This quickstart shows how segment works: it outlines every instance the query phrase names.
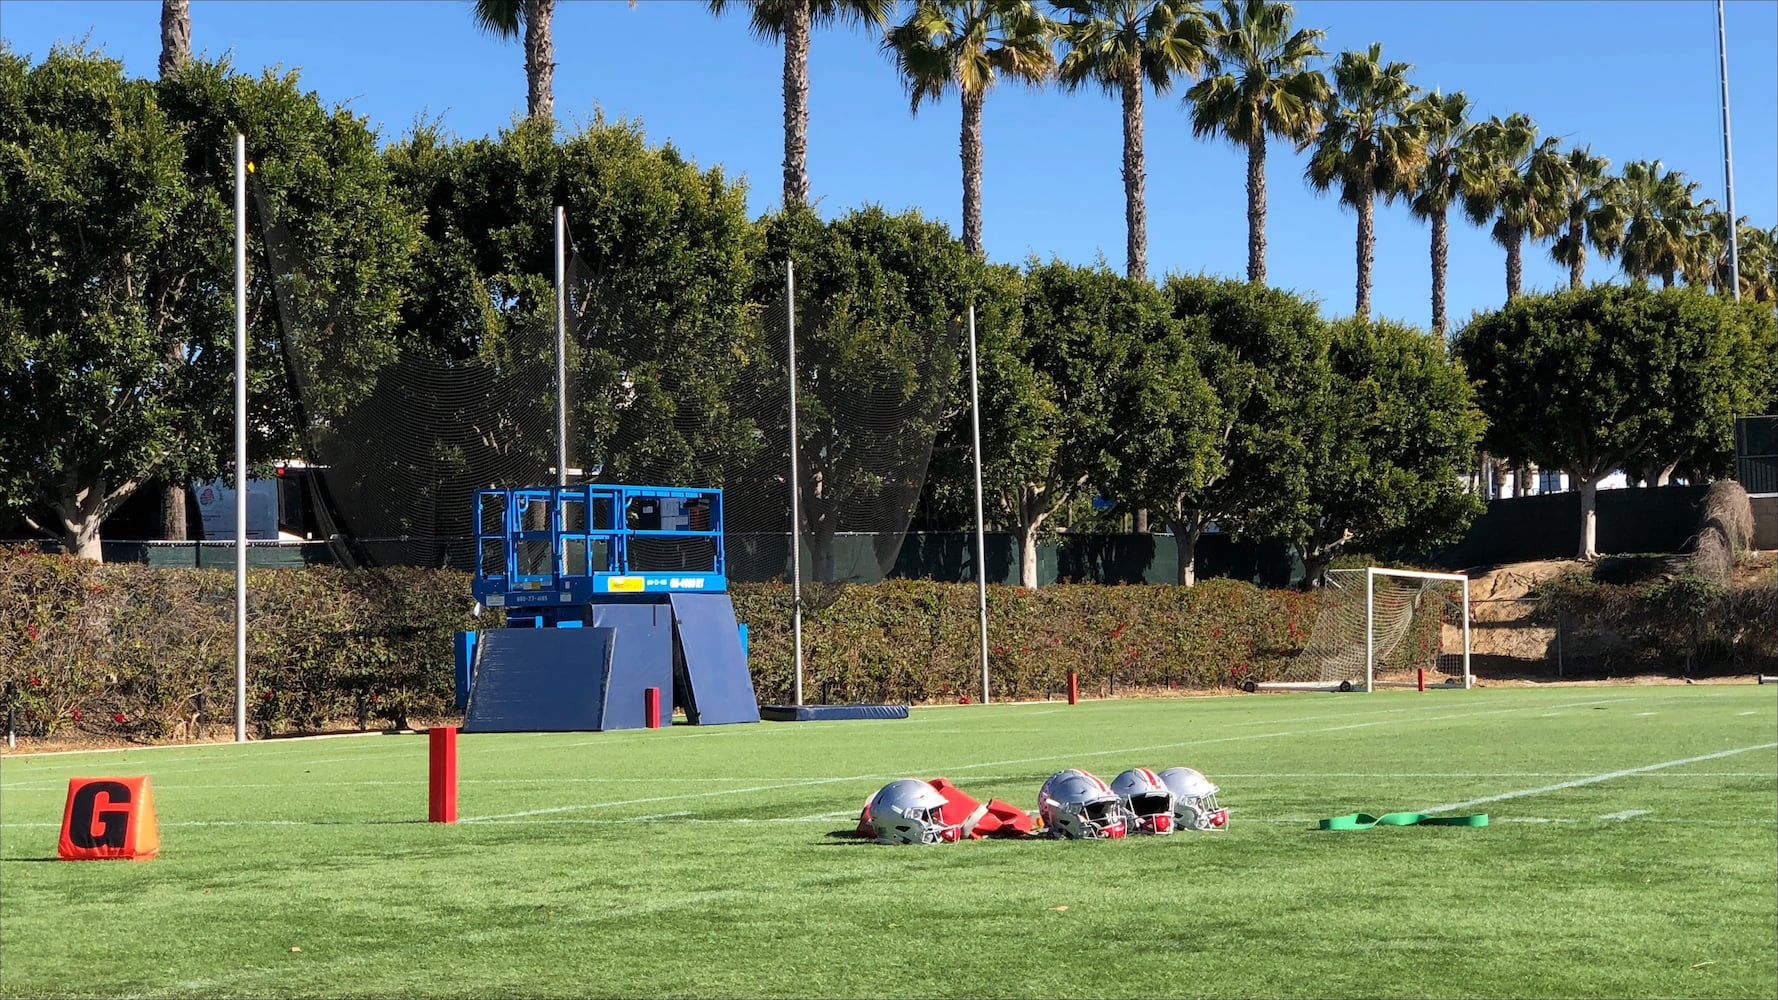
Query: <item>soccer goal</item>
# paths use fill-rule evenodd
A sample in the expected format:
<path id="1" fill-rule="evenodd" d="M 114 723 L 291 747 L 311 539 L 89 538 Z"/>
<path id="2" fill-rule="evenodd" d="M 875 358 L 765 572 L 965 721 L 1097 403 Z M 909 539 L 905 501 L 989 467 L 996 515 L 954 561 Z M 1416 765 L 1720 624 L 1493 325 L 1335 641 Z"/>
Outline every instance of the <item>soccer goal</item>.
<path id="1" fill-rule="evenodd" d="M 1462 575 L 1371 567 L 1328 571 L 1321 595 L 1322 607 L 1302 648 L 1276 680 L 1250 684 L 1248 690 L 1306 690 L 1371 691 L 1381 687 L 1471 688 L 1468 577 Z"/>

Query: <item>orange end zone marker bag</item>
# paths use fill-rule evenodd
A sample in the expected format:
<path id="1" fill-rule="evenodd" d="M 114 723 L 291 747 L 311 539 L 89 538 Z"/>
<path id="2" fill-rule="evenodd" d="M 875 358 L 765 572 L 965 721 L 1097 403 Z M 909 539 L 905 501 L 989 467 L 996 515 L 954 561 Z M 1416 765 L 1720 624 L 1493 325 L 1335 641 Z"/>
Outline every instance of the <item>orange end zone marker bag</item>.
<path id="1" fill-rule="evenodd" d="M 150 782 L 147 776 L 127 777 L 71 778 L 57 853 L 62 860 L 148 859 L 158 855 L 159 843 Z"/>

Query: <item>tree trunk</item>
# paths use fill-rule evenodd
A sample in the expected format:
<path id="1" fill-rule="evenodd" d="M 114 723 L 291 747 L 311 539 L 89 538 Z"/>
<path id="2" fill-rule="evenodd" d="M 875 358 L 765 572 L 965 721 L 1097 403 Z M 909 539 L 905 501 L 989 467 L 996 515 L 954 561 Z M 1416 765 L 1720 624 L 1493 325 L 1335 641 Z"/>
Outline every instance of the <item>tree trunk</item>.
<path id="1" fill-rule="evenodd" d="M 1260 129 L 1248 143 L 1247 182 L 1249 234 L 1248 241 L 1248 279 L 1250 283 L 1264 285 L 1266 281 L 1266 226 L 1267 198 L 1265 172 L 1266 147 L 1264 130 Z"/>
<path id="2" fill-rule="evenodd" d="M 1523 233 L 1522 229 L 1514 228 L 1509 230 L 1509 237 L 1506 247 L 1506 278 L 1507 298 L 1509 302 L 1521 295 L 1523 262 L 1522 257 Z"/>
<path id="3" fill-rule="evenodd" d="M 1570 289 L 1582 289 L 1585 264 L 1584 230 L 1580 220 L 1571 221 L 1569 240 L 1573 248 L 1574 256 L 1570 263 Z"/>
<path id="4" fill-rule="evenodd" d="M 160 537 L 165 540 L 184 541 L 188 536 L 188 530 L 185 487 L 177 483 L 168 483 L 163 486 L 161 497 L 161 526 Z"/>
<path id="5" fill-rule="evenodd" d="M 1673 287 L 1675 282 L 1675 272 L 1671 269 L 1661 272 L 1662 284 L 1663 289 L 1669 289 Z"/>
<path id="6" fill-rule="evenodd" d="M 964 89 L 962 93 L 961 156 L 963 176 L 963 206 L 962 236 L 966 249 L 978 258 L 985 258 L 982 240 L 982 113 L 986 93 Z"/>
<path id="7" fill-rule="evenodd" d="M 1193 525 L 1169 518 L 1168 525 L 1175 539 L 1178 556 L 1178 585 L 1188 587 L 1195 585 L 1195 547 L 1202 533 L 1202 525 Z"/>
<path id="8" fill-rule="evenodd" d="M 528 115 L 534 118 L 553 118 L 553 73 L 555 66 L 553 59 L 552 20 L 555 0 L 526 0 L 525 43 Z"/>
<path id="9" fill-rule="evenodd" d="M 1368 320 L 1371 312 L 1371 278 L 1374 261 L 1374 199 L 1368 185 L 1362 185 L 1356 208 L 1358 216 L 1357 237 L 1357 289 L 1355 314 L 1359 319 Z"/>
<path id="10" fill-rule="evenodd" d="M 1143 81 L 1138 66 L 1130 66 L 1122 72 L 1123 150 L 1123 178 L 1126 196 L 1127 247 L 1126 273 L 1127 277 L 1147 277 L 1146 249 L 1145 172 L 1143 145 Z"/>
<path id="11" fill-rule="evenodd" d="M 807 143 L 809 76 L 808 69 L 812 0 L 787 0 L 784 19 L 784 57 L 783 80 L 784 112 L 783 210 L 806 205 L 808 200 Z"/>
<path id="12" fill-rule="evenodd" d="M 1447 329 L 1446 302 L 1446 286 L 1448 267 L 1448 210 L 1441 210 L 1433 215 L 1431 221 L 1431 270 L 1432 330 L 1443 339 Z"/>
<path id="13" fill-rule="evenodd" d="M 1582 559 L 1592 559 L 1597 557 L 1596 538 L 1596 499 L 1597 487 L 1602 477 L 1584 475 L 1575 470 L 1568 470 L 1571 481 L 1579 484 L 1581 508 L 1581 527 L 1578 557 Z"/>
<path id="14" fill-rule="evenodd" d="M 163 79 L 191 62 L 191 21 L 189 0 L 163 0 L 161 16 L 161 49 L 159 61 L 159 74 Z"/>
<path id="15" fill-rule="evenodd" d="M 1020 573 L 1019 571 L 1020 587 L 1027 589 L 1036 589 L 1038 585 L 1038 562 L 1037 539 L 1041 520 L 1034 520 L 1032 523 L 1021 525 Z"/>
<path id="16" fill-rule="evenodd" d="M 1149 511 L 1145 508 L 1134 510 L 1132 520 L 1132 531 L 1137 534 L 1142 535 L 1149 533 L 1150 527 Z"/>

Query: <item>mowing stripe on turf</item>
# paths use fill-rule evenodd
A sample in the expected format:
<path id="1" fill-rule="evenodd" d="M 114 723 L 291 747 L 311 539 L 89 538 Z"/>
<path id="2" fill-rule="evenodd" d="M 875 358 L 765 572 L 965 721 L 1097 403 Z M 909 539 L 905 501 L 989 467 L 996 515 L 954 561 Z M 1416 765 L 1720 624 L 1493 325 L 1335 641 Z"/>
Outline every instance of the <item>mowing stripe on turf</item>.
<path id="1" fill-rule="evenodd" d="M 1508 792 L 1459 802 L 1427 807 L 1417 810 L 1424 813 L 1438 813 L 1473 807 L 1477 805 L 1564 790 L 1673 767 L 1719 759 L 1748 752 L 1778 748 L 1778 741 L 1761 744 L 1601 774 L 1539 787 Z"/>

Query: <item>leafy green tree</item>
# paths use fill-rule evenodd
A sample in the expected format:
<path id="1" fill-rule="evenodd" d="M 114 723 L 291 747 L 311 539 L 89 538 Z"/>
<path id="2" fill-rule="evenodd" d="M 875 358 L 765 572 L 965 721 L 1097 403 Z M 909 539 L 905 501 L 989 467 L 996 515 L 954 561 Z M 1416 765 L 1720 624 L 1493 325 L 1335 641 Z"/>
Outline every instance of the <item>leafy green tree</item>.
<path id="1" fill-rule="evenodd" d="M 1315 191 L 1326 192 L 1338 184 L 1341 203 L 1354 207 L 1357 213 L 1357 279 L 1355 315 L 1369 318 L 1375 247 L 1374 202 L 1380 194 L 1388 203 L 1407 191 L 1423 154 L 1420 126 L 1409 111 L 1418 90 L 1407 79 L 1411 64 L 1381 61 L 1380 44 L 1372 44 L 1366 52 L 1342 52 L 1333 69 L 1333 91 L 1323 112 L 1324 123 L 1305 173 Z"/>
<path id="2" fill-rule="evenodd" d="M 993 338 L 983 353 L 983 437 L 992 444 L 984 458 L 984 481 L 996 513 L 1018 528 L 1021 542 L 1020 586 L 1037 587 L 1037 540 L 1049 518 L 1086 490 L 1095 470 L 1133 446 L 1142 433 L 1115 404 L 1139 389 L 1135 380 L 1151 374 L 1165 381 L 1180 373 L 1142 368 L 1143 343 L 1162 340 L 1175 329 L 1165 301 L 1147 279 L 1121 277 L 1102 264 L 1091 268 L 1031 261 L 1024 277 L 1021 315 L 1015 328 Z M 1162 385 L 1152 382 L 1148 388 L 1159 393 Z"/>
<path id="3" fill-rule="evenodd" d="M 1422 147 L 1419 169 L 1410 176 L 1411 192 L 1410 209 L 1415 216 L 1429 221 L 1431 230 L 1431 330 L 1442 338 L 1447 332 L 1446 294 L 1449 253 L 1448 235 L 1450 206 L 1461 198 L 1463 178 L 1459 165 L 1474 128 L 1469 118 L 1470 105 L 1467 96 L 1461 91 L 1446 95 L 1436 91 L 1414 102 L 1408 114 L 1420 127 Z"/>
<path id="4" fill-rule="evenodd" d="M 1320 434 L 1315 427 L 1326 411 L 1328 332 L 1314 304 L 1290 293 L 1248 283 L 1203 277 L 1171 276 L 1162 288 L 1178 326 L 1156 327 L 1146 349 L 1123 379 L 1116 400 L 1119 437 L 1103 448 L 1102 470 L 1094 478 L 1123 504 L 1142 505 L 1162 513 L 1179 547 L 1181 585 L 1195 582 L 1195 545 L 1209 527 L 1264 538 L 1301 538 L 1310 517 L 1309 472 Z"/>
<path id="5" fill-rule="evenodd" d="M 150 480 L 188 440 L 187 422 L 204 381 L 226 382 L 226 326 L 195 330 L 201 355 L 192 367 L 168 364 L 166 345 L 179 318 L 156 308 L 148 288 L 165 285 L 156 271 L 181 243 L 177 224 L 197 198 L 184 175 L 183 131 L 158 107 L 151 82 L 126 79 L 120 62 L 74 49 L 56 48 L 37 66 L 0 48 L 0 292 L 0 496 L 33 529 L 57 535 L 79 556 L 100 559 L 100 527 L 122 502 Z"/>
<path id="6" fill-rule="evenodd" d="M 1266 193 L 1265 160 L 1268 134 L 1292 143 L 1299 152 L 1309 146 L 1320 127 L 1323 106 L 1328 96 L 1327 82 L 1319 71 L 1309 68 L 1311 61 L 1326 55 L 1318 45 L 1326 33 L 1318 28 L 1292 31 L 1293 5 L 1272 0 L 1223 0 L 1219 7 L 1208 12 L 1209 48 L 1207 75 L 1187 92 L 1193 132 L 1196 137 L 1222 136 L 1247 150 L 1248 242 L 1248 281 L 1266 283 Z"/>
<path id="7" fill-rule="evenodd" d="M 1758 399 L 1748 386 L 1761 384 L 1768 399 L 1773 371 L 1770 309 L 1745 306 L 1744 320 L 1731 315 L 1732 304 L 1695 289 L 1651 290 L 1640 284 L 1626 287 L 1606 285 L 1515 299 L 1500 310 L 1477 315 L 1459 334 L 1454 347 L 1477 385 L 1478 400 L 1489 421 L 1488 446 L 1566 472 L 1581 496 L 1580 558 L 1597 556 L 1595 503 L 1598 484 L 1614 471 L 1644 469 L 1695 454 L 1703 441 L 1724 449 L 1736 407 Z"/>
<path id="8" fill-rule="evenodd" d="M 1536 124 L 1526 115 L 1515 114 L 1503 119 L 1493 117 L 1475 127 L 1461 163 L 1465 213 L 1477 226 L 1492 223 L 1491 237 L 1506 250 L 1506 287 L 1509 300 L 1522 294 L 1523 249 L 1526 238 L 1539 241 L 1555 235 L 1566 218 L 1567 206 L 1562 199 L 1567 165 L 1554 136 L 1538 141 Z"/>
<path id="9" fill-rule="evenodd" d="M 596 120 L 558 140 L 549 121 L 530 119 L 489 138 L 450 143 L 433 128 L 420 128 L 386 151 L 391 172 L 413 211 L 425 217 L 423 258 L 431 265 L 419 272 L 405 315 L 408 354 L 441 362 L 474 361 L 491 365 L 527 360 L 554 375 L 554 207 L 563 205 L 578 269 L 570 277 L 568 396 L 571 465 L 603 467 L 603 478 L 721 485 L 730 458 L 750 441 L 753 425 L 733 416 L 731 396 L 749 350 L 746 297 L 761 235 L 747 218 L 744 189 L 717 169 L 701 170 L 671 146 L 651 147 L 636 125 Z M 533 429 L 524 442 L 536 470 L 555 464 L 554 396 L 545 434 Z"/>
<path id="10" fill-rule="evenodd" d="M 35 68 L 8 52 L 3 57 L 5 121 L 0 126 L 0 247 L 0 307 L 9 351 L 0 398 L 0 476 L 6 505 L 83 556 L 98 558 L 102 522 L 134 491 L 156 474 L 177 481 L 218 474 L 231 450 L 233 378 L 232 212 L 234 135 L 244 132 L 271 201 L 304 209 L 292 236 L 311 261 L 312 298 L 355 318 L 337 331 L 337 344 L 369 357 L 388 344 L 411 247 L 413 221 L 390 199 L 374 136 L 361 120 L 343 111 L 328 112 L 289 75 L 247 78 L 218 63 L 196 63 L 157 84 L 126 79 L 118 62 L 80 50 L 58 49 Z M 264 458 L 289 454 L 295 425 L 277 351 L 280 335 L 265 269 L 254 267 L 249 290 L 250 450 Z"/>
<path id="11" fill-rule="evenodd" d="M 1330 351 L 1332 386 L 1324 421 L 1322 447 L 1311 469 L 1311 527 L 1303 546 L 1309 581 L 1316 580 L 1331 560 L 1348 546 L 1369 552 L 1432 547 L 1457 541 L 1482 508 L 1481 499 L 1465 487 L 1460 476 L 1470 465 L 1485 425 L 1466 374 L 1449 356 L 1444 338 L 1394 321 L 1349 319 L 1333 324 Z"/>
<path id="12" fill-rule="evenodd" d="M 893 0 L 749 0 L 749 28 L 761 40 L 782 41 L 784 49 L 783 79 L 785 148 L 783 167 L 783 210 L 808 205 L 809 189 L 807 154 L 809 76 L 808 59 L 811 29 L 841 20 L 873 28 L 888 25 L 894 6 Z M 707 0 L 710 11 L 720 16 L 738 0 Z"/>
<path id="13" fill-rule="evenodd" d="M 1167 92 L 1179 77 L 1195 75 L 1207 64 L 1208 22 L 1192 0 L 1052 0 L 1053 7 L 1067 16 L 1058 33 L 1065 50 L 1057 75 L 1070 91 L 1090 84 L 1120 97 L 1122 109 L 1123 159 L 1122 174 L 1126 198 L 1127 249 L 1126 276 L 1147 277 L 1144 129 L 1143 112 L 1145 87 L 1159 94 Z"/>
<path id="14" fill-rule="evenodd" d="M 1609 161 L 1590 152 L 1590 148 L 1583 147 L 1569 150 L 1565 170 L 1561 172 L 1559 198 L 1565 216 L 1566 228 L 1558 230 L 1551 248 L 1551 258 L 1568 267 L 1570 272 L 1569 288 L 1582 288 L 1588 246 L 1605 253 L 1616 246 L 1616 233 L 1622 230 L 1613 207 L 1604 203 L 1602 196 L 1606 188 Z"/>
<path id="15" fill-rule="evenodd" d="M 962 234 L 965 247 L 982 258 L 982 114 L 987 93 L 1002 76 L 1034 85 L 1048 78 L 1056 64 L 1050 44 L 1053 27 L 1030 0 L 917 0 L 906 20 L 889 31 L 883 45 L 890 51 L 910 93 L 912 112 L 917 113 L 922 102 L 937 100 L 947 89 L 956 88 L 962 108 L 960 144 L 963 178 Z"/>
<path id="16" fill-rule="evenodd" d="M 952 396 L 959 367 L 961 323 L 983 267 L 944 227 L 913 212 L 893 214 L 871 205 L 826 224 L 805 207 L 765 219 L 766 246 L 754 274 L 752 300 L 761 304 L 783 300 L 785 258 L 795 263 L 800 506 L 815 580 L 830 583 L 843 577 L 833 549 L 837 532 L 857 529 L 859 513 L 869 507 L 866 528 L 883 533 L 881 543 L 899 548 L 900 536 L 884 527 L 905 526 L 923 489 L 926 466 Z M 782 373 L 774 379 L 758 378 L 736 388 L 746 412 L 760 412 L 786 398 Z M 788 466 L 788 454 L 775 450 L 757 456 L 774 472 Z M 894 550 L 878 551 L 880 563 L 893 563 Z M 885 482 L 890 473 L 914 479 Z"/>
<path id="17" fill-rule="evenodd" d="M 555 69 L 552 28 L 555 0 L 473 0 L 472 18 L 478 28 L 504 39 L 523 37 L 527 86 L 527 116 L 548 119 L 553 117 L 553 74 Z"/>

